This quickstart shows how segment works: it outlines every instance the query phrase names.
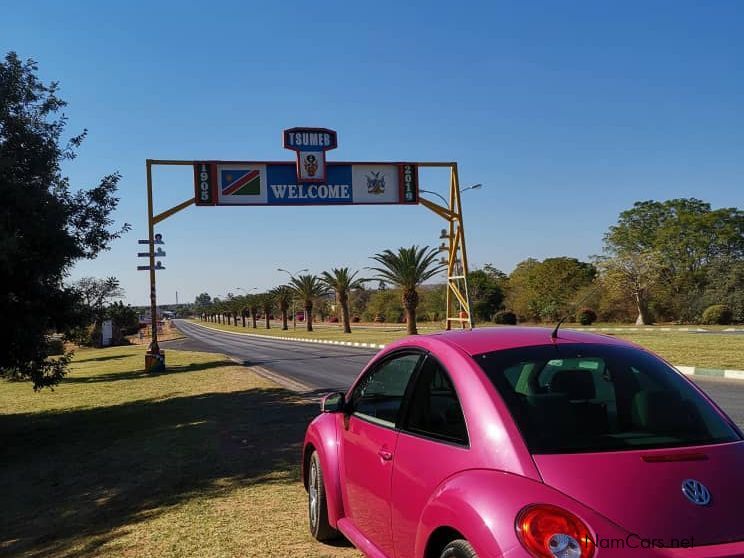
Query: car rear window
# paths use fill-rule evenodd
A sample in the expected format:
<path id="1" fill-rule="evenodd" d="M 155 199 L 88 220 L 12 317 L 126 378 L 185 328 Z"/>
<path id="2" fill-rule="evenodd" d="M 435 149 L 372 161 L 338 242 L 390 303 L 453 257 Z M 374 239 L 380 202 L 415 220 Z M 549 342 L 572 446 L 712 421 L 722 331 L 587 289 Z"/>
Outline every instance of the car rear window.
<path id="1" fill-rule="evenodd" d="M 642 350 L 629 347 L 598 344 L 553 344 L 486 353 L 475 357 L 503 398 L 532 453 L 566 453 L 644 449 L 720 443 L 740 440 L 739 434 L 687 381 L 660 359 Z"/>

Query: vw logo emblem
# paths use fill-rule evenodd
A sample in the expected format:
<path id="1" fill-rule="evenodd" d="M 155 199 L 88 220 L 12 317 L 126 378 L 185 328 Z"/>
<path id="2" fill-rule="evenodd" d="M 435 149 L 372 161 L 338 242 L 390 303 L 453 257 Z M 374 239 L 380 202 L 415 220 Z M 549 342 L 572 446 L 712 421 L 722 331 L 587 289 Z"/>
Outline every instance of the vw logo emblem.
<path id="1" fill-rule="evenodd" d="M 688 500 L 697 505 L 704 506 L 710 503 L 711 499 L 711 495 L 708 489 L 699 481 L 692 479 L 688 479 L 682 482 L 682 492 Z"/>

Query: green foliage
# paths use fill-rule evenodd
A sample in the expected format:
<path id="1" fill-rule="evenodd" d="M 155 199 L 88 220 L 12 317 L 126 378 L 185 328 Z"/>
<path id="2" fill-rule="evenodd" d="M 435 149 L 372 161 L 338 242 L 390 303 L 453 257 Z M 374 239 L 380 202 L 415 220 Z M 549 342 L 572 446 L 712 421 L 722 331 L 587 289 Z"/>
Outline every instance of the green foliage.
<path id="1" fill-rule="evenodd" d="M 357 278 L 358 271 L 351 272 L 347 266 L 340 268 L 333 268 L 330 272 L 324 271 L 320 278 L 321 280 L 328 288 L 336 293 L 336 298 L 340 306 L 342 316 L 344 331 L 351 334 L 350 324 L 351 318 L 350 318 L 349 295 L 352 290 L 363 288 L 367 279 Z"/>
<path id="2" fill-rule="evenodd" d="M 596 312 L 592 309 L 587 307 L 583 307 L 578 310 L 576 316 L 576 320 L 582 325 L 587 326 L 593 324 L 597 320 L 597 316 Z"/>
<path id="3" fill-rule="evenodd" d="M 727 305 L 732 311 L 733 322 L 744 323 L 744 260 L 740 261 L 719 261 L 709 267 L 707 274 L 705 291 L 701 301 L 705 306 L 719 303 Z"/>
<path id="4" fill-rule="evenodd" d="M 446 309 L 446 285 L 442 284 L 436 285 L 427 285 L 419 288 L 420 298 L 418 308 L 419 317 L 426 321 L 443 321 L 446 317 L 445 311 Z"/>
<path id="5" fill-rule="evenodd" d="M 106 319 L 112 319 L 115 337 L 122 337 L 134 334 L 139 330 L 139 317 L 137 311 L 130 306 L 118 301 L 110 305 L 106 310 Z"/>
<path id="6" fill-rule="evenodd" d="M 120 176 L 116 173 L 108 175 L 92 188 L 74 191 L 62 173 L 62 162 L 75 158 L 76 150 L 85 138 L 85 131 L 63 143 L 66 119 L 61 112 L 66 103 L 57 96 L 58 84 L 45 85 L 37 78 L 37 65 L 31 60 L 23 62 L 11 51 L 0 64 L 0 219 L 0 281 L 7 296 L 0 297 L 0 313 L 6 317 L 0 329 L 0 376 L 32 380 L 35 389 L 56 385 L 66 373 L 68 357 L 52 358 L 46 332 L 55 330 L 66 333 L 85 324 L 86 318 L 77 292 L 63 283 L 73 264 L 80 259 L 93 258 L 128 229 L 128 225 L 112 231 L 112 214 L 119 200 L 115 196 Z"/>
<path id="7" fill-rule="evenodd" d="M 415 245 L 408 248 L 399 248 L 397 254 L 388 249 L 371 257 L 382 266 L 370 268 L 376 272 L 380 281 L 388 282 L 404 290 L 414 290 L 423 283 L 432 278 L 443 270 L 444 266 L 438 263 L 438 248 L 419 247 Z"/>
<path id="8" fill-rule="evenodd" d="M 473 314 L 475 319 L 479 321 L 490 321 L 495 313 L 501 308 L 504 298 L 504 291 L 503 286 L 506 281 L 506 275 L 491 266 L 487 268 L 476 270 L 468 273 L 468 286 Z"/>
<path id="9" fill-rule="evenodd" d="M 328 287 L 317 276 L 309 274 L 292 276 L 290 286 L 294 291 L 298 298 L 303 301 L 306 317 L 305 322 L 307 331 L 312 331 L 312 326 L 313 308 L 315 300 L 328 294 Z"/>
<path id="10" fill-rule="evenodd" d="M 710 325 L 728 325 L 732 323 L 733 317 L 732 311 L 728 306 L 721 304 L 713 305 L 706 308 L 702 315 L 702 323 Z"/>
<path id="11" fill-rule="evenodd" d="M 605 250 L 611 256 L 627 257 L 653 253 L 658 260 L 657 270 L 658 276 L 650 297 L 653 308 L 663 318 L 691 322 L 699 318 L 702 311 L 703 295 L 710 280 L 709 269 L 721 262 L 741 262 L 744 257 L 744 212 L 736 208 L 712 209 L 709 203 L 693 198 L 662 201 L 650 201 L 636 202 L 632 208 L 621 213 L 617 224 L 611 227 L 605 238 Z"/>
<path id="12" fill-rule="evenodd" d="M 514 312 L 504 310 L 504 311 L 495 312 L 494 316 L 493 321 L 498 324 L 505 325 L 516 325 L 518 321 L 517 316 Z"/>
<path id="13" fill-rule="evenodd" d="M 445 266 L 438 262 L 438 249 L 413 245 L 408 248 L 400 247 L 397 254 L 388 249 L 371 257 L 382 266 L 371 268 L 378 273 L 378 280 L 389 282 L 401 289 L 401 301 L 406 314 L 407 332 L 412 335 L 417 334 L 416 319 L 416 311 L 419 301 L 417 289 L 424 282 L 432 278 L 443 270 Z"/>
<path id="14" fill-rule="evenodd" d="M 541 262 L 533 258 L 520 262 L 509 277 L 509 305 L 522 320 L 539 321 L 556 321 L 566 315 L 579 294 L 583 289 L 592 284 L 597 272 L 593 265 L 573 258 L 560 257 L 549 258 Z"/>
<path id="15" fill-rule="evenodd" d="M 387 289 L 380 291 L 375 291 L 371 293 L 366 309 L 362 317 L 364 321 L 375 321 L 376 318 L 382 318 L 378 321 L 383 321 L 393 323 L 403 323 L 404 310 L 401 301 L 401 294 L 399 289 Z"/>

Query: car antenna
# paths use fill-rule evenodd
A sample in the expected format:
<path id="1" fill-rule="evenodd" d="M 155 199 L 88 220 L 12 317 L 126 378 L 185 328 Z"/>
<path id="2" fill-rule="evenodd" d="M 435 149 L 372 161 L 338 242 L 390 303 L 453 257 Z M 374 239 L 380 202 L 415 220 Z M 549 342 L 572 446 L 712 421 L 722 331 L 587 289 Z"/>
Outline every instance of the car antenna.
<path id="1" fill-rule="evenodd" d="M 596 285 L 588 293 L 572 306 L 570 311 L 564 316 L 560 319 L 553 330 L 551 334 L 551 339 L 557 339 L 558 335 L 558 331 L 560 327 L 564 322 L 580 305 L 597 291 L 601 286 L 601 281 L 598 280 Z"/>

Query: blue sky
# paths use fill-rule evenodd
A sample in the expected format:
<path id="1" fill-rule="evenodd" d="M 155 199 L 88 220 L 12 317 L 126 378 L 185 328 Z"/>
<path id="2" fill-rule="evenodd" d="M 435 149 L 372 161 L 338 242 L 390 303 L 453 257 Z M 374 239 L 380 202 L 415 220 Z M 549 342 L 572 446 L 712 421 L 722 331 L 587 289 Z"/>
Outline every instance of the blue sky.
<path id="1" fill-rule="evenodd" d="M 65 167 L 74 185 L 87 186 L 114 169 L 123 173 L 117 221 L 131 223 L 134 229 L 97 260 L 78 265 L 72 275 L 119 276 L 131 304 L 146 304 L 149 288 L 145 272 L 136 272 L 137 238 L 146 238 L 145 159 L 293 160 L 294 154 L 282 148 L 281 129 L 294 126 L 322 126 L 338 130 L 339 144 L 328 160 L 456 160 L 462 184 L 484 183 L 483 189 L 462 194 L 471 264 L 491 263 L 508 273 L 522 259 L 566 255 L 585 259 L 600 252 L 603 232 L 636 200 L 696 196 L 717 206 L 743 206 L 744 69 L 744 5 L 738 2 L 387 2 L 12 2 L 0 0 L 0 49 L 38 60 L 42 79 L 60 81 L 71 133 L 87 127 L 90 134 L 77 159 Z M 160 302 L 188 301 L 201 291 L 220 296 L 239 287 L 267 289 L 285 280 L 276 268 L 323 270 L 335 265 L 367 266 L 372 253 L 412 243 L 436 245 L 442 222 L 423 207 L 191 208 L 164 222 L 159 228 L 166 241 L 166 268 L 158 274 Z M 194 194 L 190 170 L 156 171 L 156 209 L 163 210 Z M 422 187 L 445 192 L 447 176 L 423 175 Z"/>

